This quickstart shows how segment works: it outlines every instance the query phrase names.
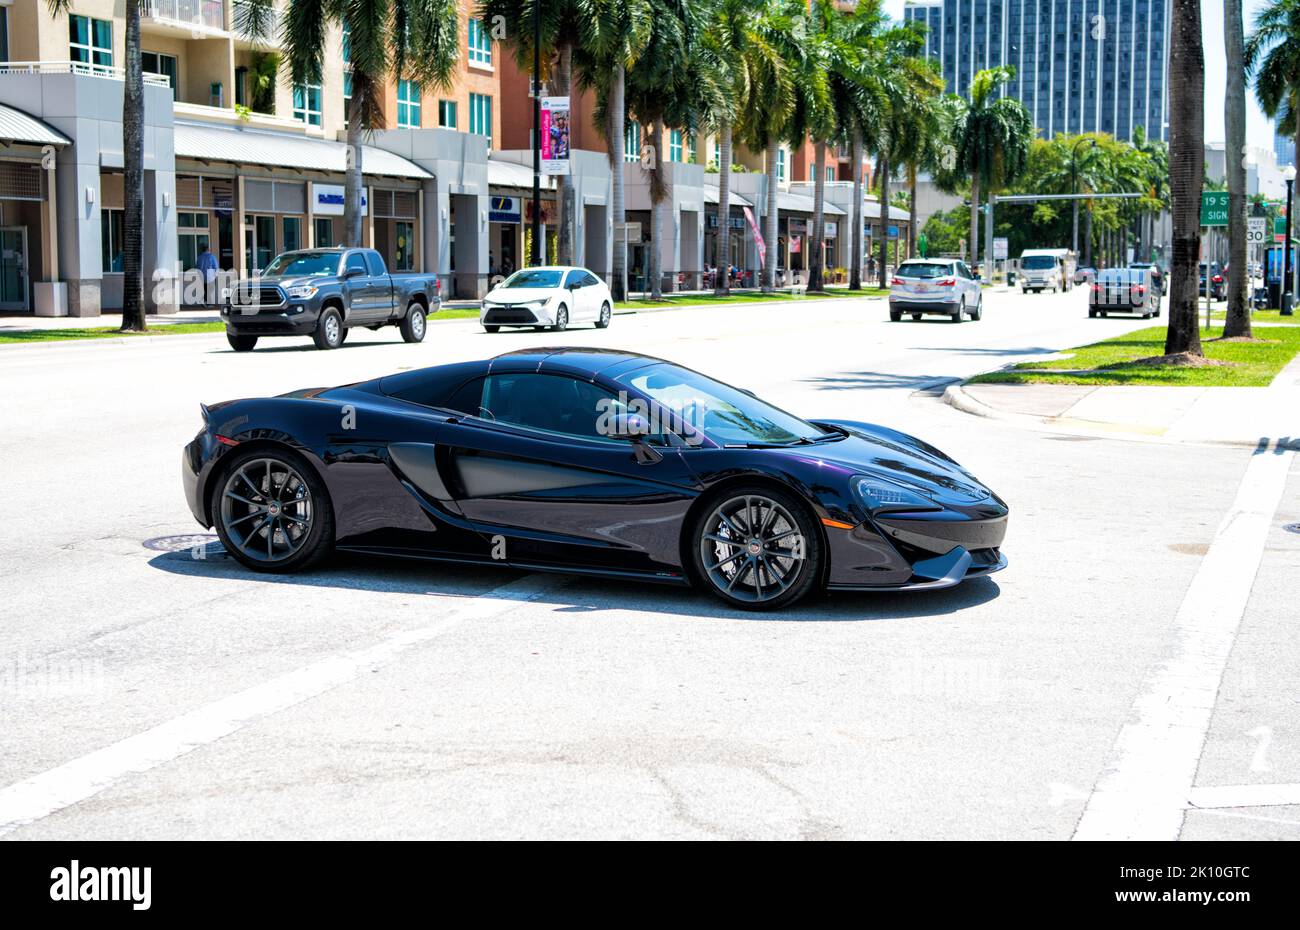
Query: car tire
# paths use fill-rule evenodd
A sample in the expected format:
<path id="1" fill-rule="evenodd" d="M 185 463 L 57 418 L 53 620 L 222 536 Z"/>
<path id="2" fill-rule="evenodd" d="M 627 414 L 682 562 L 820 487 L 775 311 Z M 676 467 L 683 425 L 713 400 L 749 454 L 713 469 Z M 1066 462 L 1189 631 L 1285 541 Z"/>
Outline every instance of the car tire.
<path id="1" fill-rule="evenodd" d="M 427 328 L 426 311 L 425 307 L 418 301 L 413 300 L 408 306 L 406 315 L 400 323 L 400 329 L 403 340 L 408 343 L 418 343 L 422 341 L 426 333 Z"/>
<path id="2" fill-rule="evenodd" d="M 922 317 L 922 313 L 911 313 L 911 317 L 913 321 L 919 321 Z"/>
<path id="3" fill-rule="evenodd" d="M 612 316 L 612 311 L 609 302 L 603 302 L 600 311 L 599 317 L 594 326 L 599 329 L 604 329 L 609 326 Z"/>
<path id="4" fill-rule="evenodd" d="M 500 325 L 484 325 L 484 329 L 486 333 L 493 334 L 498 333 L 500 329 Z"/>
<path id="5" fill-rule="evenodd" d="M 344 329 L 341 316 L 336 308 L 328 308 L 320 316 L 313 337 L 317 349 L 334 349 L 342 345 Z"/>
<path id="6" fill-rule="evenodd" d="M 980 321 L 982 318 L 982 292 L 978 299 L 976 306 L 973 311 L 969 314 L 972 321 Z"/>
<path id="7" fill-rule="evenodd" d="M 542 325 L 532 327 L 533 331 L 538 332 L 542 332 L 546 331 L 552 327 Z"/>
<path id="8" fill-rule="evenodd" d="M 306 570 L 328 557 L 334 546 L 334 524 L 331 501 L 321 479 L 303 456 L 284 448 L 259 447 L 229 454 L 213 484 L 211 513 L 219 537 L 227 552 L 244 566 L 258 572 L 285 573 Z"/>
<path id="9" fill-rule="evenodd" d="M 765 486 L 740 486 L 709 499 L 689 528 L 687 540 L 694 580 L 730 606 L 748 610 L 770 610 L 789 606 L 809 594 L 822 580 L 823 544 L 819 529 L 808 507 L 796 495 Z M 753 534 L 740 533 L 754 527 Z"/>
<path id="10" fill-rule="evenodd" d="M 892 311 L 892 309 L 889 313 L 889 318 L 891 322 L 900 322 L 903 314 L 899 311 Z"/>
<path id="11" fill-rule="evenodd" d="M 1097 318 L 1097 311 L 1094 309 L 1089 309 L 1088 314 L 1089 318 Z"/>
<path id="12" fill-rule="evenodd" d="M 227 340 L 232 349 L 236 352 L 248 352 L 253 350 L 258 340 L 258 336 L 246 335 L 239 335 L 227 332 Z"/>
<path id="13" fill-rule="evenodd" d="M 963 296 L 956 311 L 950 315 L 950 318 L 953 323 L 961 323 L 966 312 L 965 307 L 965 302 Z"/>
<path id="14" fill-rule="evenodd" d="M 556 312 L 555 320 L 550 329 L 555 332 L 562 332 L 567 330 L 568 322 L 568 311 L 566 305 L 560 305 Z"/>
<path id="15" fill-rule="evenodd" d="M 1107 311 L 1103 310 L 1099 311 L 1098 312 L 1100 317 L 1105 318 L 1107 317 Z"/>

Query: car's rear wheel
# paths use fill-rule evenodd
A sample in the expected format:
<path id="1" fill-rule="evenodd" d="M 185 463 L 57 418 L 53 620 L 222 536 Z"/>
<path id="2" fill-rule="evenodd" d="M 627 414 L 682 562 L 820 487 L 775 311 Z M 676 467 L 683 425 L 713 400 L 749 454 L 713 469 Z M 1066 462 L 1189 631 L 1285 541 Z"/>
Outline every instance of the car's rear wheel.
<path id="1" fill-rule="evenodd" d="M 403 340 L 408 343 L 420 343 L 423 339 L 427 330 L 426 311 L 423 305 L 417 301 L 412 301 L 408 307 L 407 312 L 400 325 L 400 329 Z"/>
<path id="2" fill-rule="evenodd" d="M 962 323 L 965 312 L 965 302 L 963 297 L 960 302 L 956 311 L 952 313 L 950 318 L 953 323 Z"/>
<path id="3" fill-rule="evenodd" d="M 222 470 L 214 492 L 216 496 L 212 510 L 218 535 L 225 549 L 242 564 L 257 571 L 280 573 L 304 570 L 326 557 L 332 549 L 334 531 L 331 505 L 323 483 L 302 457 L 288 450 L 262 448 L 234 453 Z"/>
<path id="4" fill-rule="evenodd" d="M 734 606 L 757 611 L 787 606 L 807 595 L 820 579 L 823 556 L 821 540 L 809 509 L 793 495 L 764 487 L 741 487 L 730 492 L 702 512 L 692 529 L 692 556 L 696 575 L 714 595 Z"/>
<path id="5" fill-rule="evenodd" d="M 344 337 L 344 329 L 341 317 L 337 309 L 329 308 L 322 313 L 318 321 L 317 327 L 313 335 L 313 339 L 318 349 L 333 349 L 338 347 L 342 344 Z"/>
<path id="6" fill-rule="evenodd" d="M 227 341 L 235 352 L 247 352 L 253 350 L 258 340 L 258 336 L 244 335 L 239 335 L 227 332 Z"/>
<path id="7" fill-rule="evenodd" d="M 600 310 L 600 314 L 595 326 L 600 329 L 607 328 L 610 324 L 612 313 L 609 302 L 603 302 Z"/>
<path id="8" fill-rule="evenodd" d="M 911 316 L 912 320 L 917 321 L 921 320 L 922 314 L 920 313 L 912 313 Z"/>
<path id="9" fill-rule="evenodd" d="M 484 325 L 484 329 L 486 333 L 493 334 L 499 332 L 501 326 L 497 325 Z"/>
<path id="10" fill-rule="evenodd" d="M 892 322 L 897 322 L 901 321 L 902 315 L 901 311 L 892 311 L 892 309 L 889 313 L 889 317 Z"/>
<path id="11" fill-rule="evenodd" d="M 566 306 L 562 305 L 557 309 L 554 321 L 551 329 L 556 332 L 561 332 L 566 330 L 568 325 L 568 311 Z"/>
<path id="12" fill-rule="evenodd" d="M 982 318 L 982 294 L 981 294 L 973 311 L 970 312 L 970 318 L 974 321 L 980 321 Z"/>
<path id="13" fill-rule="evenodd" d="M 1098 312 L 1094 309 L 1089 309 L 1088 314 L 1089 318 L 1096 318 Z"/>

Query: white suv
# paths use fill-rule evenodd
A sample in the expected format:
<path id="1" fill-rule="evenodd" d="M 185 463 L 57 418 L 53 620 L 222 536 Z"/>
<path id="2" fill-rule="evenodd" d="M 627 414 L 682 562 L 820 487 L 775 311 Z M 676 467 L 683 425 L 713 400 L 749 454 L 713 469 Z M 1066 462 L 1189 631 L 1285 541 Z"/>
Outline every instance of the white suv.
<path id="1" fill-rule="evenodd" d="M 954 323 L 960 323 L 965 315 L 978 322 L 982 317 L 982 293 L 980 283 L 963 261 L 951 259 L 911 259 L 902 263 L 896 270 L 891 281 L 889 300 L 890 321 L 900 321 L 904 313 L 910 314 L 914 320 L 919 320 L 923 314 L 937 314 L 948 316 Z"/>

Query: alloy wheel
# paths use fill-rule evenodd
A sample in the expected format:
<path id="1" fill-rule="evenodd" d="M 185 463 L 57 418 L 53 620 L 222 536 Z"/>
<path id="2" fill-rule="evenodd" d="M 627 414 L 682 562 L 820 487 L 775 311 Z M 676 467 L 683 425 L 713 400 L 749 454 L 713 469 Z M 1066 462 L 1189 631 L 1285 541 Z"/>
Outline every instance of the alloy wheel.
<path id="1" fill-rule="evenodd" d="M 226 479 L 221 491 L 220 517 L 226 533 L 246 558 L 265 565 L 280 562 L 300 551 L 310 535 L 314 516 L 310 491 L 303 477 L 296 468 L 277 458 L 265 457 L 250 460 L 237 466 Z"/>
<path id="2" fill-rule="evenodd" d="M 782 504 L 761 495 L 745 495 L 726 500 L 714 509 L 704 522 L 698 542 L 701 566 L 708 581 L 727 597 L 752 603 L 760 603 L 777 598 L 795 585 L 806 566 L 807 556 L 804 538 L 793 515 Z"/>

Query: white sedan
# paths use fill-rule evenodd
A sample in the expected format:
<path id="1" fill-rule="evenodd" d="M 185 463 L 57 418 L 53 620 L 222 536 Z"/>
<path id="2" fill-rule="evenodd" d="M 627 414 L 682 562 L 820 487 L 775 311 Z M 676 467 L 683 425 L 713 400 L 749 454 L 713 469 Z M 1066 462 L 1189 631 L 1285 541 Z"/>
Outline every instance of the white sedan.
<path id="1" fill-rule="evenodd" d="M 611 320 L 613 301 L 609 288 L 598 276 L 584 268 L 560 266 L 540 266 L 521 269 L 491 290 L 483 300 L 480 315 L 480 322 L 488 333 L 498 332 L 502 326 L 530 326 L 539 331 L 548 328 L 554 331 L 563 331 L 572 323 L 591 322 L 598 328 L 606 328 Z"/>

